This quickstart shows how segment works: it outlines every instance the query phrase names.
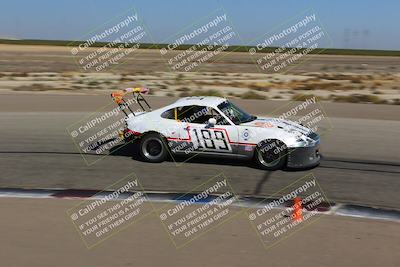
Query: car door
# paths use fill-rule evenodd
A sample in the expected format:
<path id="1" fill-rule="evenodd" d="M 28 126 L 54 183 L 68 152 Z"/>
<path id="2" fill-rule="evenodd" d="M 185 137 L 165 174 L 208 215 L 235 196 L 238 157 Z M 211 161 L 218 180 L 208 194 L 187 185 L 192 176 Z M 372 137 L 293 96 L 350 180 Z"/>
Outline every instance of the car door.
<path id="1" fill-rule="evenodd" d="M 233 154 L 237 153 L 235 145 L 238 141 L 238 132 L 237 127 L 229 122 L 216 110 L 211 107 L 203 106 L 186 106 L 180 110 L 181 114 L 179 115 L 182 128 L 180 131 L 180 140 L 186 140 L 187 144 L 188 144 L 186 153 Z M 208 122 L 210 118 L 215 118 L 217 122 L 215 125 L 209 125 Z"/>

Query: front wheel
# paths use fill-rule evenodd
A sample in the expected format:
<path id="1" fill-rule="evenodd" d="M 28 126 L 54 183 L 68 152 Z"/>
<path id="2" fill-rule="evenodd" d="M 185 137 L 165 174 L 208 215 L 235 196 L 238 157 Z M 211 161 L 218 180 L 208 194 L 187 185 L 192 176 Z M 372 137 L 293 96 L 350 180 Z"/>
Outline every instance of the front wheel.
<path id="1" fill-rule="evenodd" d="M 167 157 L 167 153 L 168 153 L 161 135 L 156 133 L 149 133 L 142 137 L 140 143 L 140 152 L 141 156 L 145 161 L 155 163 L 163 162 Z"/>
<path id="2" fill-rule="evenodd" d="M 276 170 L 280 169 L 285 166 L 287 157 L 287 150 L 286 145 L 282 142 L 278 140 L 267 140 L 260 143 L 257 147 L 255 152 L 254 159 L 257 164 L 261 169 L 268 170 Z"/>

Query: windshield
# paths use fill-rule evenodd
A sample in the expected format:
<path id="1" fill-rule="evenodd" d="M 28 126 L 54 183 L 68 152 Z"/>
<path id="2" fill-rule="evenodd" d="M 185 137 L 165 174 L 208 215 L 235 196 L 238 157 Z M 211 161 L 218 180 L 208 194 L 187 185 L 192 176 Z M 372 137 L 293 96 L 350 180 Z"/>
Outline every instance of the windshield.
<path id="1" fill-rule="evenodd" d="M 240 109 L 240 108 L 236 106 L 232 103 L 228 101 L 226 101 L 218 105 L 218 107 L 234 124 L 238 125 L 242 123 L 249 122 L 254 120 L 258 117 L 249 114 Z"/>

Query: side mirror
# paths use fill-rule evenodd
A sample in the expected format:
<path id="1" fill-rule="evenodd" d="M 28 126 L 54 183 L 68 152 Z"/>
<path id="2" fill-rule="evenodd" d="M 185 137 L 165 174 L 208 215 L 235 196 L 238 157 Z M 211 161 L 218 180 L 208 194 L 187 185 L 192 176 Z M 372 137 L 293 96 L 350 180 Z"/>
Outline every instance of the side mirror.
<path id="1" fill-rule="evenodd" d="M 217 122 L 215 118 L 209 118 L 207 126 L 207 128 L 214 127 L 214 126 Z"/>

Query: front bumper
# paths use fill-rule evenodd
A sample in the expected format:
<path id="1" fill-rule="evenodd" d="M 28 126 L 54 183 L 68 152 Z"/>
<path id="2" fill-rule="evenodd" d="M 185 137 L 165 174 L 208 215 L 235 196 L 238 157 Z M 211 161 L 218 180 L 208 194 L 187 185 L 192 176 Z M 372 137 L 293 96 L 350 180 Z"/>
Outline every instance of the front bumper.
<path id="1" fill-rule="evenodd" d="M 319 143 L 314 146 L 310 147 L 289 148 L 287 159 L 287 167 L 292 168 L 306 168 L 313 167 L 318 165 L 321 159 L 321 156 L 319 152 Z"/>

